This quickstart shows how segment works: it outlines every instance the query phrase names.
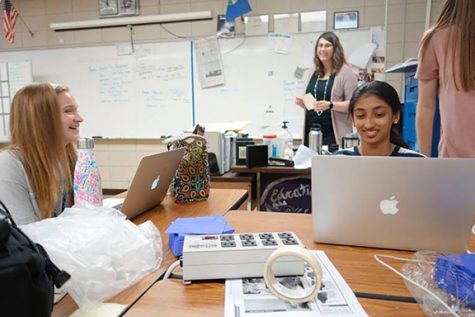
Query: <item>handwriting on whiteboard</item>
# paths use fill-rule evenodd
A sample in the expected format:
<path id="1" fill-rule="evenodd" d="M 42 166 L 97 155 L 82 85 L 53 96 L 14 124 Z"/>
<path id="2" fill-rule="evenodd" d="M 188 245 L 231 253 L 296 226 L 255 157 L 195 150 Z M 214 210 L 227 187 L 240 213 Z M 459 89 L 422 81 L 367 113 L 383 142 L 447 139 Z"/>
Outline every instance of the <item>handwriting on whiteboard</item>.
<path id="1" fill-rule="evenodd" d="M 116 63 L 107 65 L 93 65 L 88 68 L 89 73 L 98 83 L 100 103 L 105 104 L 118 104 L 129 103 L 133 98 L 132 91 L 134 83 L 134 78 L 132 66 L 128 63 L 124 62 L 125 63 Z"/>

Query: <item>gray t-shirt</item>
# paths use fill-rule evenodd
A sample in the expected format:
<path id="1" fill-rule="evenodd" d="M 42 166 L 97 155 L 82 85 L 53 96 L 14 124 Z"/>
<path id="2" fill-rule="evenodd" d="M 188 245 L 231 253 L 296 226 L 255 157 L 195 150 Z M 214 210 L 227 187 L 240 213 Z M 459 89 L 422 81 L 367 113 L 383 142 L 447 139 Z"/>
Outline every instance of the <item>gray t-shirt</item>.
<path id="1" fill-rule="evenodd" d="M 13 218 L 17 225 L 22 225 L 41 220 L 40 213 L 37 203 L 36 197 L 31 187 L 25 170 L 22 163 L 13 150 L 0 151 L 0 199 L 9 210 Z M 54 214 L 57 215 L 62 212 L 65 199 L 61 199 L 55 207 Z"/>

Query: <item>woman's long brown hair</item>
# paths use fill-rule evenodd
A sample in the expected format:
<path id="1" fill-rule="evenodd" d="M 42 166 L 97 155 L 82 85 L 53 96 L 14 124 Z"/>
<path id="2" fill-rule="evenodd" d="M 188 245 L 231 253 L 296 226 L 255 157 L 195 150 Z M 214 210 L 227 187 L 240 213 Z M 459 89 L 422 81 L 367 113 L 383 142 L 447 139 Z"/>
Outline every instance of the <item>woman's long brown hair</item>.
<path id="1" fill-rule="evenodd" d="M 53 216 L 54 207 L 62 198 L 62 188 L 68 190 L 72 188 L 71 155 L 64 145 L 63 140 L 61 119 L 55 91 L 51 85 L 45 84 L 32 84 L 24 87 L 15 94 L 12 105 L 10 120 L 11 143 L 10 148 L 17 153 L 24 166 L 31 186 L 36 198 L 42 219 Z"/>
<path id="2" fill-rule="evenodd" d="M 318 57 L 317 50 L 320 39 L 324 39 L 332 44 L 333 46 L 332 67 L 331 74 L 335 75 L 339 72 L 343 65 L 346 61 L 344 55 L 344 51 L 339 39 L 335 33 L 330 31 L 324 33 L 320 35 L 315 45 L 314 52 L 314 62 L 316 70 L 315 71 L 318 76 L 323 77 L 325 72 L 323 64 Z"/>
<path id="3" fill-rule="evenodd" d="M 453 72 L 453 79 L 457 90 L 460 84 L 463 91 L 475 90 L 475 0 L 445 0 L 442 10 L 434 26 L 425 33 L 421 42 L 420 57 L 424 55 L 429 41 L 433 35 L 435 30 L 451 27 L 449 31 L 449 43 L 447 43 L 445 50 L 445 55 L 448 56 L 453 52 L 454 58 L 444 60 L 446 61 L 451 60 Z M 447 65 L 442 66 L 447 68 Z M 441 82 L 445 81 L 442 78 Z"/>

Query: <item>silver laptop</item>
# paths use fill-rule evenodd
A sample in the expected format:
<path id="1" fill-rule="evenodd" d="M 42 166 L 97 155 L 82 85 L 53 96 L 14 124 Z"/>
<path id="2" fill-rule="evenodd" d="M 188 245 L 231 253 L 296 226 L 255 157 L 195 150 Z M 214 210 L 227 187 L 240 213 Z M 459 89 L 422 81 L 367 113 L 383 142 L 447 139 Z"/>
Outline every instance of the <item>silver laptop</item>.
<path id="1" fill-rule="evenodd" d="M 475 215 L 475 159 L 439 159 L 419 158 L 328 156 L 315 156 L 312 161 L 312 204 L 314 240 L 318 242 L 359 246 L 408 250 L 435 250 L 447 252 L 465 252 L 468 248 L 468 244 Z"/>
<path id="2" fill-rule="evenodd" d="M 130 219 L 160 204 L 167 193 L 170 184 L 175 174 L 181 159 L 184 156 L 185 148 L 179 149 L 143 157 L 140 162 L 123 203 L 119 206 L 113 207 L 121 210 Z"/>

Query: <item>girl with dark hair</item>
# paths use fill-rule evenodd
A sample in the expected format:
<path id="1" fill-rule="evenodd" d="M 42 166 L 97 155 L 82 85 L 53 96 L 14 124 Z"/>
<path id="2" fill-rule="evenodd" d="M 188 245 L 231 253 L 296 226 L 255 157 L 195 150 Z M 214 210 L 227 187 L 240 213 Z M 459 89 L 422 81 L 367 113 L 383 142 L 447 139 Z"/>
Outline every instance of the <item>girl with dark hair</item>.
<path id="1" fill-rule="evenodd" d="M 316 99 L 312 109 L 308 111 L 305 106 L 302 97 L 295 97 L 295 104 L 301 107 L 305 110 L 305 120 L 303 140 L 304 145 L 308 146 L 308 134 L 313 124 L 318 124 L 321 126 L 323 135 L 323 144 L 339 144 L 342 137 L 346 134 L 352 132 L 352 125 L 351 120 L 348 115 L 348 106 L 350 97 L 357 86 L 357 77 L 346 63 L 343 48 L 337 36 L 332 32 L 324 32 L 318 39 L 315 46 L 314 65 L 307 77 L 305 94 L 309 93 Z"/>
<path id="2" fill-rule="evenodd" d="M 349 112 L 361 139 L 361 145 L 339 151 L 335 154 L 361 156 L 395 156 L 418 157 L 424 157 L 422 154 L 408 149 L 406 145 L 398 131 L 396 126 L 400 119 L 401 111 L 401 107 L 399 97 L 395 89 L 390 85 L 385 82 L 377 81 L 373 81 L 360 86 L 353 94 L 350 100 L 349 107 Z"/>

